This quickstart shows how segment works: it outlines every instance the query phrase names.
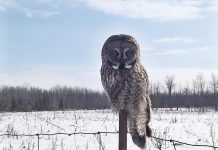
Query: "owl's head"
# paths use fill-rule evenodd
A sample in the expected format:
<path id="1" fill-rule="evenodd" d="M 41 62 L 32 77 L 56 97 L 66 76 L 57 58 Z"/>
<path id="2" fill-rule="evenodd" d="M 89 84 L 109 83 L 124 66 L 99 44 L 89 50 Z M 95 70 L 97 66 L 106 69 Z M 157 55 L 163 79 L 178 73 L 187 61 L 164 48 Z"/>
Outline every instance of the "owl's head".
<path id="1" fill-rule="evenodd" d="M 139 60 L 140 56 L 140 50 L 139 46 L 137 42 L 133 37 L 129 35 L 125 35 L 121 34 L 122 35 L 113 35 L 107 39 L 103 46 L 102 51 L 102 63 L 105 65 L 109 65 L 115 69 L 128 69 L 132 67 L 141 60 Z"/>

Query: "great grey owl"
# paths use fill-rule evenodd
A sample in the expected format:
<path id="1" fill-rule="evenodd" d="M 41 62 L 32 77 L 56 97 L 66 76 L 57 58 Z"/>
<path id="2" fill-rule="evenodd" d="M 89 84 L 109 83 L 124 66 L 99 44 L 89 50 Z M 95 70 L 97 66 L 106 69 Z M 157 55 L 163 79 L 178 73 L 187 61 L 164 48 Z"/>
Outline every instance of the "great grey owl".
<path id="1" fill-rule="evenodd" d="M 146 72 L 144 68 L 140 62 L 140 50 L 139 45 L 135 39 L 132 36 L 120 34 L 122 35 L 113 35 L 107 39 L 103 46 L 101 55 L 102 57 L 101 78 L 103 86 L 108 97 L 111 105 L 112 110 L 115 112 L 119 112 L 119 110 L 124 109 L 126 110 L 127 114 L 129 129 L 132 139 L 135 144 L 141 148 L 146 148 L 146 136 L 151 137 L 151 130 L 148 124 L 150 120 L 150 114 L 151 106 L 150 99 L 148 93 L 148 77 Z"/>

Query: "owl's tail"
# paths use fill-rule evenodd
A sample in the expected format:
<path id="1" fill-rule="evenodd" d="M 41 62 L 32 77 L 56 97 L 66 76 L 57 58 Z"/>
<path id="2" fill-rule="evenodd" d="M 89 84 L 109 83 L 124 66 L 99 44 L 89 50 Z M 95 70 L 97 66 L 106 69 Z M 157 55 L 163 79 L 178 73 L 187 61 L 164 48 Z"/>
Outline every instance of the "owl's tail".
<path id="1" fill-rule="evenodd" d="M 135 132 L 131 134 L 132 136 L 133 143 L 137 145 L 137 146 L 141 148 L 145 148 L 146 144 L 146 138 L 144 134 L 144 136 L 140 136 L 138 132 L 135 130 Z"/>
<path id="2" fill-rule="evenodd" d="M 132 135 L 132 139 L 134 143 L 135 144 L 139 147 L 141 148 L 145 148 L 146 144 L 146 136 L 149 137 L 151 137 L 152 133 L 152 131 L 150 127 L 148 126 L 150 125 L 146 125 L 146 135 L 142 136 L 141 137 L 136 129 L 131 131 L 130 134 Z"/>

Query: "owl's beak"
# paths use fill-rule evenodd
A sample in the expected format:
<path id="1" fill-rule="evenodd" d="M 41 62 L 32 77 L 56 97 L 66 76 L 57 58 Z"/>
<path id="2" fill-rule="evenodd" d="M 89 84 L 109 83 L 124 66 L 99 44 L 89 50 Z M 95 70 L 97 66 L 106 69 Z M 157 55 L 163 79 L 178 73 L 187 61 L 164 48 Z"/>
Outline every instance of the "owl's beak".
<path id="1" fill-rule="evenodd" d="M 119 63 L 118 69 L 121 69 L 119 70 L 124 69 L 128 69 L 132 67 L 132 64 L 129 64 L 129 65 L 125 63 L 125 62 L 122 58 L 120 65 Z"/>
<path id="2" fill-rule="evenodd" d="M 120 63 L 118 69 L 125 69 L 126 68 L 126 64 L 124 59 L 121 58 Z"/>
<path id="3" fill-rule="evenodd" d="M 124 69 L 125 69 L 125 63 L 123 62 L 121 62 L 118 68 L 119 70 Z"/>

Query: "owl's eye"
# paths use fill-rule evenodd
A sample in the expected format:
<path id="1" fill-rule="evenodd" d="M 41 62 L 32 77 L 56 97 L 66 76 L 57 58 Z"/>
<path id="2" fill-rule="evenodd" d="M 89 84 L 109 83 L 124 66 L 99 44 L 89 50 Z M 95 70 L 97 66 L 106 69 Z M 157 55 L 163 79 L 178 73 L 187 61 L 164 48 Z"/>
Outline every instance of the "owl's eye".
<path id="1" fill-rule="evenodd" d="M 133 56 L 134 55 L 134 51 L 132 49 L 128 49 L 130 50 L 127 50 L 125 54 L 127 58 L 129 58 Z"/>
<path id="2" fill-rule="evenodd" d="M 111 54 L 114 58 L 118 58 L 120 53 L 119 54 L 119 49 L 115 48 L 116 49 L 111 50 L 110 54 L 111 52 Z"/>
<path id="3" fill-rule="evenodd" d="M 118 51 L 114 50 L 112 50 L 111 53 L 113 56 L 118 56 L 119 55 Z"/>

